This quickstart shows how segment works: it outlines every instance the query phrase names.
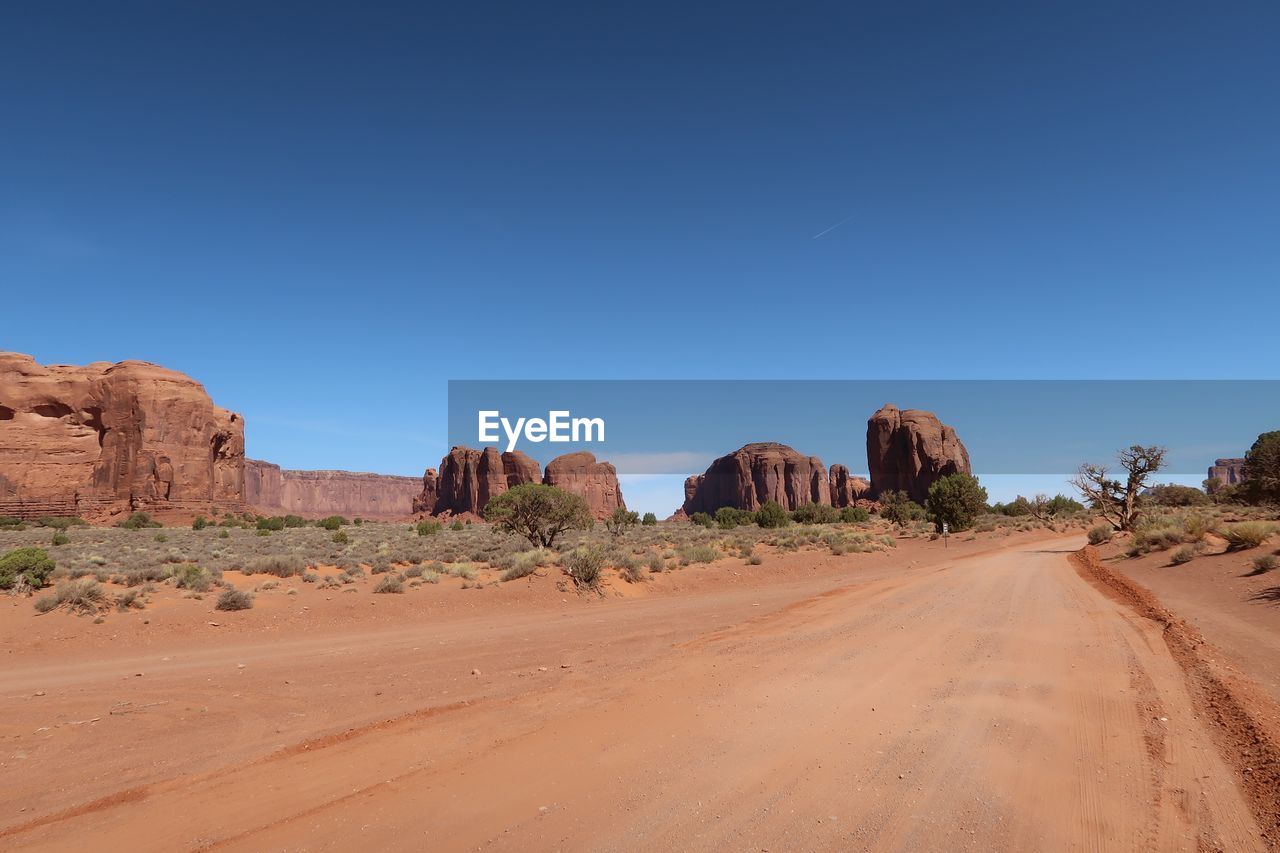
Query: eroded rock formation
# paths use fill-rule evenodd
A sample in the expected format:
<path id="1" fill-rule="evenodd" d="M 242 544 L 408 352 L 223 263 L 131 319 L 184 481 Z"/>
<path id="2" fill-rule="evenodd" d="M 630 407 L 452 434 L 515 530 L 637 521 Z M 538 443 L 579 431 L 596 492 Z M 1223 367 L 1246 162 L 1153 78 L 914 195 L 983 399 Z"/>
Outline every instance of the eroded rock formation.
<path id="1" fill-rule="evenodd" d="M 721 507 L 729 506 L 753 511 L 771 499 L 789 510 L 808 503 L 831 504 L 831 495 L 828 474 L 820 459 L 803 455 L 787 445 L 771 442 L 749 444 L 712 462 L 705 473 L 687 479 L 685 485 L 686 499 L 681 511 L 687 516 L 697 512 L 713 513 Z"/>
<path id="2" fill-rule="evenodd" d="M 859 501 L 869 501 L 871 493 L 871 485 L 869 481 L 861 477 L 852 476 L 848 468 L 841 464 L 833 464 L 829 470 L 830 492 L 832 505 L 838 508 L 843 508 L 858 505 Z"/>
<path id="3" fill-rule="evenodd" d="M 423 488 L 414 502 L 415 511 L 435 515 L 468 513 L 479 517 L 490 499 L 517 485 L 540 482 L 542 478 L 539 464 L 521 451 L 501 452 L 491 446 L 480 450 L 463 447 L 453 447 L 443 459 L 437 473 L 429 469 L 423 479 Z M 426 509 L 434 485 L 435 497 L 431 510 Z"/>
<path id="4" fill-rule="evenodd" d="M 867 429 L 867 449 L 872 495 L 878 495 L 891 489 L 906 492 L 914 501 L 922 503 L 926 500 L 929 487 L 940 478 L 956 473 L 971 473 L 968 452 L 952 427 L 942 424 L 934 413 L 912 409 L 899 410 L 894 404 L 886 404 L 869 419 Z"/>
<path id="5" fill-rule="evenodd" d="M 414 510 L 414 503 L 422 488 L 422 482 L 413 477 L 330 470 L 287 470 L 271 463 L 247 459 L 245 471 L 245 497 L 248 504 L 260 512 L 270 515 L 295 514 L 310 518 L 337 515 L 382 520 L 398 520 L 410 517 Z"/>
<path id="6" fill-rule="evenodd" d="M 1208 469 L 1208 479 L 1212 480 L 1216 479 L 1223 485 L 1238 485 L 1244 481 L 1244 458 L 1222 458 L 1216 460 L 1213 466 Z"/>
<path id="7" fill-rule="evenodd" d="M 193 512 L 244 509 L 244 434 L 241 416 L 215 406 L 202 386 L 188 376 L 143 361 L 99 362 L 85 366 L 41 365 L 28 355 L 0 352 L 0 515 L 31 517 L 54 514 L 94 518 L 132 510 Z"/>
<path id="8" fill-rule="evenodd" d="M 597 462 L 593 454 L 582 451 L 556 457 L 548 463 L 543 478 L 543 482 L 579 495 L 585 499 L 594 517 L 599 520 L 607 518 L 619 507 L 626 508 L 614 465 L 607 462 Z"/>

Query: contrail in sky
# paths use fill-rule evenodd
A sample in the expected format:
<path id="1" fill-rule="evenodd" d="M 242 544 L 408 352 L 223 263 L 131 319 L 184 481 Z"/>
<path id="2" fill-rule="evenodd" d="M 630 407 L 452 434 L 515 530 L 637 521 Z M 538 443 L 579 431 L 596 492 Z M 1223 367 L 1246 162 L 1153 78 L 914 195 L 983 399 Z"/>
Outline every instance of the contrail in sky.
<path id="1" fill-rule="evenodd" d="M 853 215 L 849 215 L 834 224 L 814 235 L 810 239 L 816 239 L 820 238 L 841 226 L 853 218 Z"/>

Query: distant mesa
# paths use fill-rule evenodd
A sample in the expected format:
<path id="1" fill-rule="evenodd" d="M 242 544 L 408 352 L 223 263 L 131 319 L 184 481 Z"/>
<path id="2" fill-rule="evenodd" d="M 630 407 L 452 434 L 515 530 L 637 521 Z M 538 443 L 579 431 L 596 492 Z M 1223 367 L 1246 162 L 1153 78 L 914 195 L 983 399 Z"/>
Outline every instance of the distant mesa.
<path id="1" fill-rule="evenodd" d="M 886 404 L 869 419 L 867 427 L 867 454 L 872 494 L 877 496 L 887 491 L 903 491 L 914 501 L 922 503 L 927 499 L 929 487 L 943 477 L 958 473 L 972 474 L 967 450 L 952 427 L 942 424 L 933 412 L 911 409 L 898 409 L 894 404 Z"/>
<path id="2" fill-rule="evenodd" d="M 441 516 L 481 516 L 488 501 L 516 485 L 541 482 L 583 496 L 596 519 L 608 518 L 617 507 L 626 507 L 614 466 L 606 462 L 598 462 L 590 452 L 577 452 L 563 455 L 550 461 L 544 474 L 537 462 L 520 451 L 500 452 L 491 446 L 480 450 L 460 446 L 452 448 L 442 460 L 438 469 L 430 468 L 424 473 L 419 493 L 412 503 L 412 511 L 417 514 Z"/>
<path id="3" fill-rule="evenodd" d="M 379 520 L 399 520 L 409 518 L 413 512 L 413 504 L 421 488 L 421 481 L 414 477 L 331 470 L 289 470 L 268 462 L 247 459 L 245 465 L 245 500 L 251 507 L 266 515 L 294 514 L 311 517 L 318 516 L 339 515 Z"/>
<path id="4" fill-rule="evenodd" d="M 719 508 L 727 506 L 753 511 L 768 501 L 774 501 L 789 510 L 808 503 L 831 504 L 831 482 L 820 458 L 804 455 L 787 445 L 774 442 L 749 443 L 731 453 L 715 459 L 703 474 L 690 477 L 685 481 L 685 500 L 680 512 L 687 516 L 697 512 L 712 514 Z"/>
<path id="5" fill-rule="evenodd" d="M 1221 485 L 1234 486 L 1244 482 L 1244 472 L 1245 458 L 1219 458 L 1208 470 L 1208 480 L 1219 480 Z"/>
<path id="6" fill-rule="evenodd" d="M 0 514 L 28 518 L 50 515 L 75 515 L 94 520 L 133 510 L 197 512 L 221 508 L 240 511 L 244 506 L 244 421 L 238 414 L 215 406 L 203 387 L 189 376 L 143 361 L 97 362 L 86 366 L 40 365 L 29 355 L 0 352 Z"/>

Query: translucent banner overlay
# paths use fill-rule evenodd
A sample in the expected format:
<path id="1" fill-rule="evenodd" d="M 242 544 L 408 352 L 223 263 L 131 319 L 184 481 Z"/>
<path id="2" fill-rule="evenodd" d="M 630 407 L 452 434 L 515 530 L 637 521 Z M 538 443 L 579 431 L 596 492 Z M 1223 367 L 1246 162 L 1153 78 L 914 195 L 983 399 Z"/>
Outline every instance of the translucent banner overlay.
<path id="1" fill-rule="evenodd" d="M 845 464 L 853 473 L 865 473 L 867 419 L 885 404 L 934 412 L 966 444 L 975 473 L 998 475 L 1059 474 L 1076 470 L 1082 462 L 1108 463 L 1119 448 L 1135 444 L 1166 446 L 1168 475 L 1201 478 L 1217 457 L 1241 457 L 1261 432 L 1280 428 L 1280 380 L 577 380 L 453 380 L 449 382 L 448 436 L 450 445 L 520 450 L 543 464 L 561 454 L 584 449 L 613 464 L 620 474 L 683 475 L 702 472 L 713 459 L 750 442 L 777 441 L 830 464 Z M 481 440 L 480 415 L 488 411 L 493 440 Z M 550 441 L 557 421 L 568 441 Z M 592 426 L 603 421 L 603 441 Z M 577 441 L 570 424 L 579 419 Z"/>

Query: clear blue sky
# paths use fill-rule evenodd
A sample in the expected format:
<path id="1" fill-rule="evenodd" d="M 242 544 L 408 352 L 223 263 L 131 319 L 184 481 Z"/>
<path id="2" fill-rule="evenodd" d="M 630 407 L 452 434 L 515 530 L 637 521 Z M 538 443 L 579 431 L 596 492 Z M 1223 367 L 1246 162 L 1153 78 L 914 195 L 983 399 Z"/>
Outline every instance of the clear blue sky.
<path id="1" fill-rule="evenodd" d="M 0 283 L 5 307 L 0 346 L 61 363 L 143 357 L 197 376 L 219 403 L 246 414 L 250 454 L 287 465 L 417 473 L 444 453 L 447 378 L 1274 377 L 1280 262 L 1280 5 L 1273 3 L 857 3 L 122 3 L 12 3 L 0 16 Z"/>

